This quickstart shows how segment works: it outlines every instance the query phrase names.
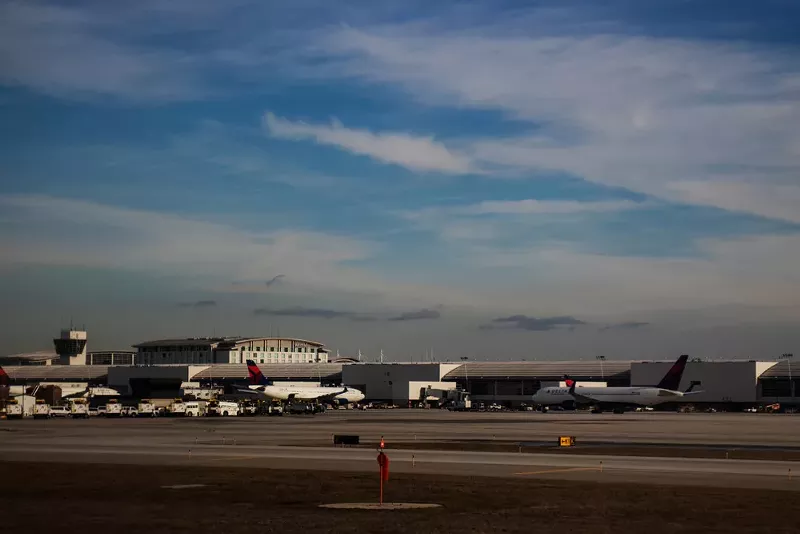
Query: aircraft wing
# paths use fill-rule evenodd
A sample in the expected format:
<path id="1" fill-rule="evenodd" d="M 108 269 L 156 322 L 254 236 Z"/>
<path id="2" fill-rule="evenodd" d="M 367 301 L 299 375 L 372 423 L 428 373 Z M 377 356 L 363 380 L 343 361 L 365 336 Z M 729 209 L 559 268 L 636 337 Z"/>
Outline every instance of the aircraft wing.
<path id="1" fill-rule="evenodd" d="M 247 386 L 249 387 L 233 386 L 235 393 L 253 395 L 253 396 L 262 395 L 266 396 L 264 393 L 264 386 Z"/>
<path id="2" fill-rule="evenodd" d="M 577 383 L 572 380 L 568 380 L 569 388 L 569 393 L 573 398 L 575 403 L 595 403 L 598 401 L 591 397 L 584 394 L 578 393 L 577 387 Z"/>
<path id="3" fill-rule="evenodd" d="M 316 398 L 315 400 L 322 401 L 330 401 L 334 400 L 336 396 L 340 395 L 348 391 L 348 389 L 344 387 L 341 391 L 333 392 L 328 394 L 324 394 L 317 397 Z"/>
<path id="4" fill-rule="evenodd" d="M 590 403 L 599 402 L 591 396 L 583 395 L 585 394 L 579 394 L 575 389 L 569 394 L 574 398 L 575 402 L 582 403 Z"/>

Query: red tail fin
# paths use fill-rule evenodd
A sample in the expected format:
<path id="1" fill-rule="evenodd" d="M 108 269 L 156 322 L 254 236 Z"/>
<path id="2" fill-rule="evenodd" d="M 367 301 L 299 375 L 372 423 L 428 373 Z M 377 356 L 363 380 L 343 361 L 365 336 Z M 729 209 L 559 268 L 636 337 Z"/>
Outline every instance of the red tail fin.
<path id="1" fill-rule="evenodd" d="M 268 379 L 265 377 L 257 365 L 254 360 L 247 360 L 248 375 L 249 379 L 251 385 L 268 385 L 269 383 Z"/>
<path id="2" fill-rule="evenodd" d="M 2 367 L 1 365 L 0 367 L 0 386 L 6 386 L 8 385 L 10 380 L 8 375 Z"/>
<path id="3" fill-rule="evenodd" d="M 679 389 L 681 379 L 688 359 L 688 355 L 681 355 L 662 379 L 656 387 L 676 391 Z"/>

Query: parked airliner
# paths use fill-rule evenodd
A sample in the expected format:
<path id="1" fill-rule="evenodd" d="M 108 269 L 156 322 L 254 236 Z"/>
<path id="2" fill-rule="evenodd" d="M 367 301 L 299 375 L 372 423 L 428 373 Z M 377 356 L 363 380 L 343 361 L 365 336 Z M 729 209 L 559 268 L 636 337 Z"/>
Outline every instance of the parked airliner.
<path id="1" fill-rule="evenodd" d="M 257 392 L 276 400 L 290 400 L 317 401 L 343 404 L 360 402 L 366 396 L 358 389 L 346 387 L 298 387 L 276 386 L 264 375 L 253 360 L 246 360 L 250 384 L 247 388 L 251 391 Z"/>
<path id="2" fill-rule="evenodd" d="M 657 386 L 609 387 L 576 387 L 577 383 L 572 379 L 567 379 L 567 387 L 549 387 L 541 389 L 531 398 L 534 403 L 542 406 L 568 404 L 591 404 L 599 409 L 608 408 L 623 409 L 630 406 L 650 406 L 670 402 L 680 402 L 684 396 L 700 393 L 692 390 L 700 382 L 692 382 L 687 391 L 683 392 L 678 390 L 681 379 L 688 359 L 687 355 L 682 355 L 673 365 Z"/>

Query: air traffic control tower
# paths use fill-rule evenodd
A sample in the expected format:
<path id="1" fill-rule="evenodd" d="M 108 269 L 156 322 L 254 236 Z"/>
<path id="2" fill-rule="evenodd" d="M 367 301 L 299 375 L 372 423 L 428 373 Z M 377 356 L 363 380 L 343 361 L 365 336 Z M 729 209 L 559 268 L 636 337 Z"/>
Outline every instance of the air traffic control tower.
<path id="1" fill-rule="evenodd" d="M 53 340 L 55 346 L 55 350 L 59 357 L 59 364 L 64 365 L 86 365 L 87 361 L 87 354 L 86 350 L 87 342 L 87 332 L 84 330 L 75 330 L 71 328 L 70 329 L 61 331 L 60 337 Z"/>

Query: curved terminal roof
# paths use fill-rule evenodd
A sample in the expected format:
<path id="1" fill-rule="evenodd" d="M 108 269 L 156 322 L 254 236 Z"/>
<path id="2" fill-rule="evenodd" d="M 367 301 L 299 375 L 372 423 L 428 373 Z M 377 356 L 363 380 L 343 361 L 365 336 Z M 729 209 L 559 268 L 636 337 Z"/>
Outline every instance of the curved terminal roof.
<path id="1" fill-rule="evenodd" d="M 35 352 L 31 352 L 0 356 L 0 365 L 5 361 L 12 362 L 19 362 L 23 361 L 28 362 L 36 362 L 38 363 L 60 358 L 54 351 L 39 351 Z"/>
<path id="2" fill-rule="evenodd" d="M 18 381 L 22 380 L 39 381 L 76 381 L 99 380 L 107 377 L 109 366 L 101 365 L 71 365 L 31 366 L 4 366 L 3 368 L 12 380 Z"/>
<path id="3" fill-rule="evenodd" d="M 606 361 L 601 364 L 599 361 L 550 361 L 548 362 L 469 362 L 460 366 L 444 375 L 443 380 L 468 379 L 531 379 L 562 380 L 565 374 L 576 379 L 599 381 L 611 379 L 625 379 L 629 378 L 632 361 Z"/>
<path id="4" fill-rule="evenodd" d="M 138 348 L 177 346 L 192 346 L 201 345 L 205 346 L 218 345 L 219 348 L 228 348 L 233 347 L 240 343 L 244 343 L 266 339 L 280 341 L 288 341 L 306 343 L 320 348 L 325 345 L 319 342 L 298 338 L 265 336 L 259 337 L 215 337 L 195 338 L 167 339 L 148 341 L 135 344 L 133 347 Z"/>
<path id="5" fill-rule="evenodd" d="M 182 339 L 167 339 L 148 341 L 132 345 L 133 347 L 138 348 L 165 346 L 180 346 L 203 345 L 208 345 L 217 344 L 222 342 L 231 340 L 231 338 L 186 338 Z"/>
<path id="6" fill-rule="evenodd" d="M 800 378 L 800 360 L 794 362 L 794 365 L 791 365 L 791 362 L 787 360 L 783 360 L 771 367 L 759 376 L 759 378 L 783 378 L 788 380 L 790 376 L 790 369 L 792 379 Z"/>
<path id="7" fill-rule="evenodd" d="M 244 343 L 254 341 L 266 340 L 285 341 L 304 343 L 318 347 L 322 347 L 325 345 L 319 342 L 298 338 L 283 337 L 265 336 L 260 337 L 229 338 L 220 344 L 220 348 L 232 347 L 240 343 Z"/>
<path id="8" fill-rule="evenodd" d="M 293 380 L 341 380 L 342 364 L 330 363 L 299 363 L 297 364 L 258 364 L 262 372 L 268 379 Z M 192 380 L 211 379 L 248 379 L 247 365 L 243 364 L 214 364 L 193 376 Z"/>

